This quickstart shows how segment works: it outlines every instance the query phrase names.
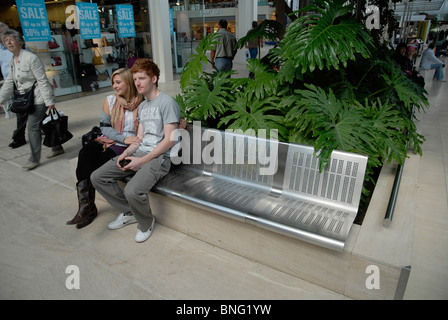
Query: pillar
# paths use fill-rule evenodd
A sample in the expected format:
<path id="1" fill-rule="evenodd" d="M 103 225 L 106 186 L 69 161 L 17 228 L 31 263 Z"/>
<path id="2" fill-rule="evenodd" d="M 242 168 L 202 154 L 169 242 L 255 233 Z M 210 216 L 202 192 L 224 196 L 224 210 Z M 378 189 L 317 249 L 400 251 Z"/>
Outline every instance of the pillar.
<path id="1" fill-rule="evenodd" d="M 258 0 L 245 0 L 243 1 L 238 1 L 237 16 L 237 24 L 236 35 L 237 39 L 243 38 L 252 27 L 252 21 L 258 21 Z"/>
<path id="2" fill-rule="evenodd" d="M 169 14 L 169 0 L 148 0 L 149 15 L 150 25 L 152 52 L 154 62 L 158 65 L 161 73 L 159 81 L 164 83 L 173 81 L 173 68 L 171 48 L 171 40 Z"/>

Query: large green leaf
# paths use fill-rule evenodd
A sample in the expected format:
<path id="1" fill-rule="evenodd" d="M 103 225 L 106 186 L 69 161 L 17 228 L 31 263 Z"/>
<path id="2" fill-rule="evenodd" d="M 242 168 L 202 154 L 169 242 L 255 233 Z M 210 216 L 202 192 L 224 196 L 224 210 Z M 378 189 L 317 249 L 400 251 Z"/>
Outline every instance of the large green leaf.
<path id="1" fill-rule="evenodd" d="M 218 39 L 219 33 L 214 33 L 208 35 L 201 40 L 198 45 L 196 49 L 196 53 L 190 56 L 182 71 L 182 75 L 180 81 L 180 86 L 183 91 L 191 81 L 198 78 L 202 75 L 203 71 L 203 66 L 210 62 L 207 57 L 206 53 L 219 43 Z"/>
<path id="2" fill-rule="evenodd" d="M 259 99 L 263 99 L 265 96 L 274 95 L 276 94 L 278 82 L 275 76 L 275 70 L 268 70 L 267 66 L 262 64 L 259 60 L 250 59 L 247 64 L 248 71 L 254 74 L 253 80 L 248 80 L 247 85 L 246 92 L 249 94 L 253 94 Z"/>
<path id="3" fill-rule="evenodd" d="M 233 91 L 234 91 L 239 83 L 228 77 L 231 72 L 220 72 L 211 77 L 211 83 L 208 78 L 203 77 L 196 79 L 192 79 L 185 89 L 185 103 L 188 107 L 187 112 L 192 119 L 203 119 L 205 120 L 210 117 L 215 118 L 226 111 L 229 105 L 233 103 L 234 99 Z"/>
<path id="4" fill-rule="evenodd" d="M 310 11 L 315 13 L 306 15 L 298 18 L 288 27 L 284 38 L 281 43 L 282 53 L 283 58 L 292 62 L 293 66 L 298 69 L 303 73 L 309 70 L 311 72 L 317 68 L 321 70 L 326 67 L 328 70 L 332 67 L 336 69 L 340 68 L 341 64 L 346 68 L 348 59 L 355 60 L 355 53 L 359 53 L 366 58 L 370 56 L 369 45 L 371 38 L 364 25 L 353 19 L 350 14 L 353 8 L 347 1 L 343 0 L 328 1 L 324 0 L 316 0 L 315 4 L 305 7 L 302 11 Z"/>
<path id="5" fill-rule="evenodd" d="M 366 105 L 362 105 L 356 101 L 347 101 L 338 99 L 330 89 L 328 94 L 321 88 L 311 85 L 306 85 L 307 89 L 295 91 L 295 100 L 290 97 L 282 101 L 282 106 L 293 104 L 286 117 L 287 124 L 292 125 L 291 142 L 297 137 L 301 135 L 310 139 L 314 139 L 314 146 L 321 161 L 321 169 L 326 165 L 334 149 L 364 154 L 376 159 L 380 157 L 387 159 L 395 158 L 402 161 L 406 156 L 405 139 L 403 131 L 404 122 L 399 113 L 391 104 L 383 104 L 379 101 L 372 103 L 366 100 Z"/>
<path id="6" fill-rule="evenodd" d="M 267 131 L 269 137 L 269 130 L 276 129 L 280 137 L 284 137 L 287 135 L 287 131 L 284 125 L 284 116 L 278 114 L 278 106 L 280 99 L 274 95 L 262 100 L 254 99 L 249 96 L 242 93 L 237 94 L 236 99 L 230 106 L 231 114 L 221 119 L 219 126 L 224 125 L 228 125 L 227 128 L 236 130 L 237 129 L 244 131 L 251 129 L 255 130 L 256 132 L 260 129 L 268 130 Z"/>

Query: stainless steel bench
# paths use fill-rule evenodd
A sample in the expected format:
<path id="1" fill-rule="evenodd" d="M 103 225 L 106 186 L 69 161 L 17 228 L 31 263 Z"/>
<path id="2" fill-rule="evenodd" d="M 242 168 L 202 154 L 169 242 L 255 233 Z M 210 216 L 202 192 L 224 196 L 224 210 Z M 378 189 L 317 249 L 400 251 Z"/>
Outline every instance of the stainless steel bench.
<path id="1" fill-rule="evenodd" d="M 314 147 L 302 145 L 282 143 L 240 134 L 207 129 L 200 129 L 201 140 L 193 136 L 199 132 L 189 127 L 184 133 L 180 145 L 184 164 L 174 165 L 170 173 L 154 186 L 153 192 L 247 223 L 334 250 L 342 251 L 349 232 L 357 213 L 367 164 L 367 157 L 347 152 L 334 151 L 329 164 L 321 173 L 319 169 L 319 160 L 314 155 Z M 266 175 L 261 174 L 262 169 L 269 169 L 273 173 Z M 266 161 L 275 159 L 276 163 Z M 180 160 L 173 158 L 173 163 Z M 216 161 L 210 163 L 211 158 Z M 204 161 L 208 154 L 209 158 Z"/>

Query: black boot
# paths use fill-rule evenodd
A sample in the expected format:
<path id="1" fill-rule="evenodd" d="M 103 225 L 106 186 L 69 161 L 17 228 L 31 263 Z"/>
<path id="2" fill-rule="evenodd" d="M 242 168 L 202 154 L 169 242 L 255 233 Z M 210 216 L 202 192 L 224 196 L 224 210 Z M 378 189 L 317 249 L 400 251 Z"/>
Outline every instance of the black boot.
<path id="1" fill-rule="evenodd" d="M 81 181 L 77 183 L 77 193 L 78 197 L 79 207 L 78 211 L 74 218 L 65 224 L 70 225 L 76 224 L 78 229 L 85 227 L 93 221 L 97 215 L 97 209 L 95 203 L 95 190 L 91 183 L 89 179 Z"/>

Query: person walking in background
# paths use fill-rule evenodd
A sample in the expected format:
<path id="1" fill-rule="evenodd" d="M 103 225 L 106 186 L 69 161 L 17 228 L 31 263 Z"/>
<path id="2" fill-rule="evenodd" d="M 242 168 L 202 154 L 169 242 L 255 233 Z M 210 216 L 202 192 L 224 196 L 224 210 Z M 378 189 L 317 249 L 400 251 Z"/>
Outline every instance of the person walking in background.
<path id="1" fill-rule="evenodd" d="M 120 154 L 130 145 L 136 143 L 140 143 L 141 139 L 136 137 L 138 126 L 137 118 L 139 106 L 144 99 L 142 95 L 138 93 L 133 81 L 132 73 L 127 69 L 122 68 L 113 72 L 111 79 L 112 87 L 115 91 L 115 95 L 107 96 L 102 107 L 100 122 L 101 131 L 103 135 L 95 140 L 88 143 L 79 151 L 78 160 L 76 171 L 77 182 L 76 186 L 79 206 L 78 211 L 72 220 L 67 221 L 67 225 L 75 225 L 80 229 L 90 224 L 97 217 L 97 209 L 95 203 L 95 189 L 91 183 L 90 178 L 91 173 L 108 161 Z"/>
<path id="2" fill-rule="evenodd" d="M 180 118 L 180 110 L 178 104 L 172 97 L 158 89 L 158 80 L 160 76 L 160 71 L 157 65 L 149 59 L 138 59 L 131 69 L 136 87 L 139 93 L 144 95 L 146 99 L 139 107 L 138 116 L 139 124 L 137 137 L 141 138 L 143 142 L 130 145 L 121 155 L 108 162 L 92 173 L 91 180 L 94 187 L 114 208 L 121 212 L 115 221 L 109 223 L 108 228 L 114 230 L 133 223 L 138 223 L 135 241 L 139 243 L 147 240 L 151 235 L 154 228 L 155 218 L 152 214 L 148 196 L 148 193 L 155 184 L 169 172 L 171 165 L 169 153 L 175 142 L 171 140 L 171 135 L 178 126 Z M 126 177 L 132 177 L 122 191 L 116 182 Z"/>
<path id="3" fill-rule="evenodd" d="M 236 48 L 237 42 L 235 37 L 232 33 L 227 30 L 228 23 L 225 19 L 219 20 L 219 27 L 218 34 L 220 35 L 217 40 L 220 42 L 211 51 L 211 61 L 217 71 L 228 71 L 232 70 L 233 66 L 233 60 L 236 54 Z"/>
<path id="4" fill-rule="evenodd" d="M 28 114 L 28 137 L 31 149 L 31 154 L 29 160 L 23 167 L 26 170 L 31 170 L 40 165 L 42 142 L 41 124 L 46 114 L 47 110 L 55 108 L 55 102 L 54 91 L 47 78 L 44 67 L 40 59 L 34 53 L 24 50 L 25 42 L 22 35 L 16 30 L 9 29 L 3 32 L 2 37 L 3 44 L 13 53 L 13 59 L 11 59 L 9 67 L 9 74 L 0 91 L 0 104 L 3 105 L 14 93 L 14 83 L 19 92 L 24 93 L 36 83 L 34 91 L 34 98 L 35 108 L 34 112 Z M 64 153 L 64 149 L 60 145 L 52 148 L 52 152 L 46 158 L 51 158 Z"/>
<path id="5" fill-rule="evenodd" d="M 12 141 L 8 146 L 14 149 L 26 144 L 25 134 L 26 126 L 28 118 L 28 114 L 25 113 L 21 114 L 15 114 L 16 119 L 17 123 L 17 127 L 12 136 Z M 8 78 L 10 67 L 10 62 L 14 54 L 4 46 L 3 43 L 1 34 L 5 31 L 9 30 L 9 27 L 4 23 L 0 21 L 0 57 L 1 71 L 4 79 Z M 5 111 L 7 114 L 11 113 L 7 110 L 11 103 L 11 99 L 4 104 Z"/>
<path id="6" fill-rule="evenodd" d="M 246 45 L 246 48 L 248 48 L 250 54 L 250 58 L 252 59 L 256 59 L 258 54 L 259 47 L 263 47 L 263 43 L 262 39 L 258 38 L 255 40 L 249 40 Z M 248 31 L 248 33 L 256 27 L 257 27 L 258 23 L 257 21 L 253 21 L 252 24 L 252 29 Z"/>
<path id="7" fill-rule="evenodd" d="M 437 58 L 434 53 L 434 43 L 431 43 L 427 49 L 423 52 L 422 57 L 420 63 L 420 69 L 423 70 L 430 70 L 435 69 L 435 71 L 433 79 L 438 81 L 445 82 L 443 68 L 445 67 L 445 63 Z"/>

